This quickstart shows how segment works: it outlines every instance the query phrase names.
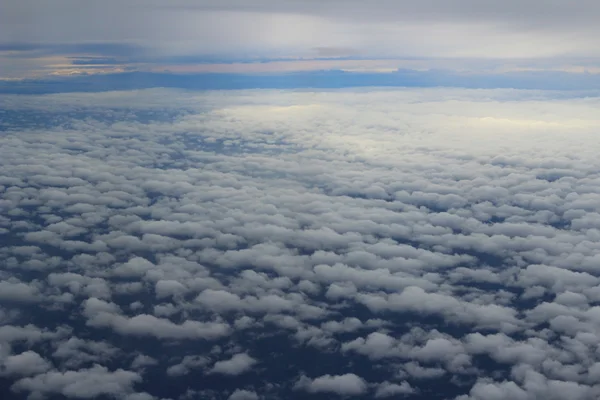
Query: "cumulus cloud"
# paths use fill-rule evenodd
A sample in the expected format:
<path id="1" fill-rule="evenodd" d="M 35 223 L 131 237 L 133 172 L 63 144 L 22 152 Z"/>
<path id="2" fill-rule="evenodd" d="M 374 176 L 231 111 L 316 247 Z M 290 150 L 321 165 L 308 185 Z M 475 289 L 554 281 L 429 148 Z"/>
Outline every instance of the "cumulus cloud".
<path id="1" fill-rule="evenodd" d="M 159 338 L 176 338 L 183 339 L 204 338 L 209 339 L 221 337 L 227 335 L 230 331 L 228 324 L 217 322 L 203 322 L 187 320 L 180 324 L 176 324 L 167 319 L 161 318 L 146 314 L 139 314 L 130 318 L 119 314 L 119 310 L 114 304 L 110 304 L 94 298 L 86 299 L 84 314 L 89 318 L 87 324 L 96 327 L 109 327 L 121 334 L 125 335 L 148 336 L 155 336 Z"/>
<path id="2" fill-rule="evenodd" d="M 257 394 L 253 391 L 251 391 L 240 389 L 236 389 L 228 398 L 228 400 L 258 400 L 259 398 Z"/>
<path id="3" fill-rule="evenodd" d="M 51 364 L 37 353 L 33 351 L 27 351 L 20 354 L 7 357 L 2 363 L 0 370 L 0 374 L 9 376 L 13 375 L 30 376 L 45 372 L 51 368 Z"/>
<path id="4" fill-rule="evenodd" d="M 309 391 L 307 392 L 317 393 L 321 392 L 338 394 L 345 396 L 354 396 L 364 394 L 367 390 L 367 384 L 364 379 L 354 374 L 349 373 L 347 374 L 334 376 L 330 375 L 325 375 L 312 379 L 303 376 L 296 384 L 295 388 Z"/>
<path id="5" fill-rule="evenodd" d="M 213 373 L 236 376 L 244 373 L 249 371 L 257 362 L 257 360 L 253 358 L 246 353 L 238 353 L 231 357 L 230 359 L 226 360 L 217 361 L 210 370 L 211 373 Z"/>
<path id="6" fill-rule="evenodd" d="M 119 369 L 114 371 L 110 371 L 106 368 L 96 364 L 94 367 L 77 371 L 70 371 L 64 372 L 54 371 L 50 371 L 28 378 L 19 379 L 12 387 L 14 391 L 27 391 L 37 395 L 56 394 L 61 394 L 68 397 L 83 398 L 95 398 L 102 395 L 108 395 L 117 397 L 121 397 L 133 390 L 134 384 L 141 381 L 141 376 L 136 373 Z"/>
<path id="7" fill-rule="evenodd" d="M 378 385 L 375 395 L 375 398 L 383 398 L 395 396 L 403 396 L 409 395 L 414 393 L 415 391 L 408 382 L 404 381 L 399 384 L 387 382 L 384 382 Z"/>
<path id="8" fill-rule="evenodd" d="M 171 377 L 185 375 L 189 373 L 191 369 L 202 367 L 208 364 L 211 361 L 205 357 L 199 356 L 185 356 L 180 363 L 170 366 L 166 371 L 167 375 Z"/>

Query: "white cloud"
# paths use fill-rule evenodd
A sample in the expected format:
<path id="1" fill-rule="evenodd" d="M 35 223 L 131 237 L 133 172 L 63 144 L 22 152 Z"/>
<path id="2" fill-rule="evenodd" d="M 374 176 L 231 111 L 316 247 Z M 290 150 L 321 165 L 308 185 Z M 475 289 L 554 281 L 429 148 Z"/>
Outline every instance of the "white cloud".
<path id="1" fill-rule="evenodd" d="M 395 347 L 395 340 L 388 335 L 378 332 L 374 332 L 369 334 L 366 339 L 358 338 L 350 342 L 344 343 L 342 346 L 342 351 L 347 351 L 354 350 L 367 356 L 373 359 L 378 359 L 386 357 L 392 357 L 400 355 Z"/>
<path id="2" fill-rule="evenodd" d="M 77 367 L 90 362 L 101 362 L 116 358 L 120 353 L 119 349 L 106 342 L 87 341 L 76 337 L 70 337 L 69 339 L 56 344 L 56 349 L 52 354 L 53 357 L 61 360 L 65 366 L 72 368 Z"/>
<path id="3" fill-rule="evenodd" d="M 110 371 L 106 368 L 95 364 L 92 368 L 75 371 L 68 371 L 64 372 L 54 371 L 49 371 L 30 378 L 24 378 L 17 381 L 12 387 L 16 392 L 25 391 L 29 391 L 34 395 L 61 394 L 68 397 L 85 398 L 94 398 L 102 395 L 106 395 L 118 397 L 125 395 L 133 390 L 133 385 L 143 380 L 140 375 L 136 373 L 119 369 L 114 371 Z"/>
<path id="4" fill-rule="evenodd" d="M 333 375 L 325 375 L 312 379 L 308 378 L 304 376 L 297 382 L 295 388 L 314 393 L 324 392 L 338 394 L 344 396 L 354 396 L 364 394 L 368 389 L 367 384 L 364 379 L 354 374 L 348 373 L 348 374 L 332 376 Z"/>
<path id="5" fill-rule="evenodd" d="M 250 356 L 246 353 L 238 353 L 231 357 L 230 359 L 226 360 L 217 361 L 210 370 L 211 373 L 214 373 L 227 375 L 231 375 L 236 376 L 248 372 L 258 361 Z"/>
<path id="6" fill-rule="evenodd" d="M 180 363 L 171 366 L 167 368 L 166 372 L 169 377 L 173 377 L 180 376 L 188 374 L 190 370 L 200 368 L 205 366 L 211 361 L 205 357 L 199 356 L 185 356 Z"/>
<path id="7" fill-rule="evenodd" d="M 7 357 L 0 365 L 0 374 L 5 375 L 30 376 L 45 372 L 51 368 L 51 364 L 37 353 L 32 351 L 27 351 L 17 355 Z"/>

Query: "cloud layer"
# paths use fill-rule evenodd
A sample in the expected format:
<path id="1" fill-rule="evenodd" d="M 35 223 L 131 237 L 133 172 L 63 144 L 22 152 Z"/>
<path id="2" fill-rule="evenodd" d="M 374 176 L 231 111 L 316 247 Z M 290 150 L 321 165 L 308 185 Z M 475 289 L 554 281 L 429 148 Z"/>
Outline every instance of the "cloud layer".
<path id="1" fill-rule="evenodd" d="M 125 400 L 214 398 L 221 399 L 324 398 L 341 397 L 479 400 L 487 399 L 596 399 L 600 394 L 600 361 L 597 354 L 600 288 L 598 245 L 600 224 L 597 146 L 599 98 L 573 98 L 573 93 L 502 90 L 393 90 L 188 92 L 158 89 L 145 91 L 2 97 L 4 121 L 0 138 L 0 260 L 0 373 L 6 394 L 32 398 L 96 398 L 103 395 Z"/>
<path id="2" fill-rule="evenodd" d="M 106 1 L 100 6 L 68 0 L 60 0 L 50 4 L 37 0 L 6 2 L 0 18 L 0 35 L 6 43 L 49 43 L 58 44 L 87 43 L 138 44 L 165 55 L 199 54 L 242 55 L 342 56 L 353 55 L 367 56 L 488 57 L 513 57 L 598 56 L 600 48 L 594 38 L 598 33 L 597 21 L 600 16 L 598 2 L 591 0 L 579 0 L 572 2 L 529 0 L 525 2 L 513 0 L 501 3 L 466 0 L 447 1 L 429 0 L 420 2 L 379 0 L 373 2 L 328 0 L 324 1 L 270 0 L 251 2 L 228 0 L 219 2 L 178 0 L 168 4 L 158 1 Z M 105 26 L 110 21 L 111 30 Z"/>

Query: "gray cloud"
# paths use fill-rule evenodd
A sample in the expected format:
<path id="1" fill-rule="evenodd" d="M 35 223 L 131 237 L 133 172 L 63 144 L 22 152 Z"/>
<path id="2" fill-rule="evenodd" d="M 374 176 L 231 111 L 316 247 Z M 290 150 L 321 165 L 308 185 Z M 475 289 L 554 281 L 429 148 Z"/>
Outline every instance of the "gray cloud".
<path id="1" fill-rule="evenodd" d="M 337 394 L 345 396 L 353 396 L 360 395 L 366 392 L 367 388 L 366 381 L 355 374 L 346 374 L 337 376 L 325 375 L 312 379 L 303 376 L 296 384 L 296 388 L 305 390 L 314 393 L 324 392 Z"/>
<path id="2" fill-rule="evenodd" d="M 35 42 L 44 42 L 69 48 L 89 49 L 107 47 L 102 55 L 120 54 L 120 47 L 140 45 L 155 48 L 146 50 L 146 54 L 181 55 L 225 55 L 237 58 L 252 55 L 304 55 L 343 54 L 346 48 L 365 56 L 381 55 L 443 57 L 520 57 L 525 58 L 571 56 L 598 57 L 599 47 L 592 38 L 598 33 L 596 21 L 600 15 L 600 8 L 594 0 L 579 0 L 574 3 L 555 1 L 507 1 L 502 3 L 461 0 L 452 1 L 430 0 L 420 2 L 381 0 L 371 3 L 359 1 L 259 1 L 250 3 L 236 0 L 218 2 L 182 0 L 165 4 L 161 2 L 109 1 L 98 7 L 91 4 L 80 6 L 72 0 L 61 0 L 50 5 L 37 0 L 5 3 L 0 23 L 0 37 L 4 38 L 4 48 L 30 50 Z M 107 30 L 105 23 L 110 20 L 113 28 Z M 420 38 L 419 43 L 414 41 L 415 34 Z"/>
<path id="3" fill-rule="evenodd" d="M 383 398 L 395 396 L 406 396 L 415 393 L 415 391 L 408 382 L 405 381 L 400 384 L 385 382 L 379 385 L 375 394 L 375 398 Z"/>

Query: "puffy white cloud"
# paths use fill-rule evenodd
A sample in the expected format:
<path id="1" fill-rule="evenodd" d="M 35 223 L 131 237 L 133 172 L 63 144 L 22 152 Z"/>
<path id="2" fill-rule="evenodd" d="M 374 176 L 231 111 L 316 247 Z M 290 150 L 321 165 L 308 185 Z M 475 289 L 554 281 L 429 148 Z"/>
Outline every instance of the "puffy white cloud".
<path id="1" fill-rule="evenodd" d="M 33 351 L 27 351 L 20 354 L 7 357 L 0 365 L 0 374 L 5 375 L 30 376 L 45 372 L 52 368 L 51 364 L 37 353 Z"/>
<path id="2" fill-rule="evenodd" d="M 258 361 L 250 356 L 246 353 L 240 353 L 233 355 L 230 359 L 226 360 L 217 361 L 210 370 L 211 373 L 215 373 L 234 376 L 242 374 L 249 371 Z"/>
<path id="3" fill-rule="evenodd" d="M 415 391 L 408 382 L 404 381 L 399 384 L 387 382 L 384 382 L 378 385 L 375 395 L 375 398 L 383 398 L 395 396 L 403 396 L 409 395 L 415 393 Z"/>
<path id="4" fill-rule="evenodd" d="M 228 335 L 230 332 L 230 328 L 228 324 L 220 322 L 203 322 L 191 320 L 186 320 L 180 324 L 176 324 L 167 319 L 157 317 L 147 314 L 139 314 L 129 318 L 120 314 L 120 311 L 115 304 L 107 303 L 91 297 L 84 302 L 84 315 L 88 318 L 87 325 L 95 327 L 110 327 L 116 332 L 124 335 L 147 336 L 155 336 L 159 338 L 189 339 L 198 338 L 213 339 Z"/>
<path id="5" fill-rule="evenodd" d="M 229 326 L 223 323 L 203 322 L 186 320 L 181 324 L 174 324 L 168 320 L 145 314 L 140 314 L 130 318 L 115 315 L 113 316 L 104 314 L 108 320 L 95 320 L 89 324 L 92 326 L 111 326 L 116 332 L 127 335 L 136 335 L 140 336 L 149 335 L 153 335 L 159 338 L 179 338 L 183 339 L 204 338 L 209 339 L 221 337 L 227 335 L 230 331 Z"/>
<path id="6" fill-rule="evenodd" d="M 155 359 L 149 356 L 142 354 L 138 354 L 133 360 L 131 363 L 131 368 L 134 369 L 138 369 L 143 368 L 149 366 L 157 365 L 158 361 Z"/>
<path id="7" fill-rule="evenodd" d="M 381 358 L 398 356 L 398 350 L 395 346 L 395 340 L 388 335 L 377 332 L 370 333 L 366 339 L 358 338 L 350 342 L 344 343 L 341 350 L 345 351 L 354 350 L 367 356 L 370 358 L 377 359 Z"/>
<path id="8" fill-rule="evenodd" d="M 67 366 L 71 368 L 76 367 L 89 362 L 100 362 L 116 358 L 120 353 L 119 349 L 106 342 L 87 341 L 76 337 L 70 337 L 69 339 L 56 343 L 56 349 L 52 354 L 53 357 L 59 359 Z"/>
<path id="9" fill-rule="evenodd" d="M 180 376 L 185 375 L 189 373 L 191 369 L 207 366 L 206 365 L 211 361 L 205 357 L 199 356 L 185 356 L 179 364 L 173 365 L 169 367 L 166 371 L 167 375 L 171 377 Z"/>
<path id="10" fill-rule="evenodd" d="M 228 398 L 228 400 L 259 400 L 259 396 L 255 393 L 257 392 L 241 389 L 236 389 Z"/>
<path id="11" fill-rule="evenodd" d="M 133 386 L 142 380 L 141 376 L 136 373 L 119 369 L 114 371 L 110 371 L 105 367 L 96 365 L 91 368 L 74 371 L 58 372 L 60 371 L 50 371 L 37 375 L 33 377 L 23 378 L 14 383 L 12 387 L 16 392 L 25 391 L 29 392 L 34 396 L 52 394 L 61 394 L 67 397 L 84 398 L 94 398 L 103 395 L 121 397 L 133 391 Z"/>
<path id="12" fill-rule="evenodd" d="M 417 379 L 433 379 L 440 378 L 448 372 L 444 369 L 439 367 L 422 367 L 419 363 L 413 362 L 408 362 L 402 366 L 403 372 L 405 372 L 407 376 Z"/>
<path id="13" fill-rule="evenodd" d="M 325 375 L 312 379 L 303 376 L 296 384 L 296 389 L 303 390 L 314 393 L 318 393 L 321 392 L 338 394 L 344 396 L 353 396 L 365 394 L 368 388 L 366 381 L 362 378 L 352 373 L 341 375 Z"/>
<path id="14" fill-rule="evenodd" d="M 134 257 L 124 264 L 116 267 L 113 272 L 116 276 L 129 277 L 143 276 L 147 272 L 155 267 L 152 263 L 145 259 L 141 257 Z"/>
<path id="15" fill-rule="evenodd" d="M 175 280 L 159 280 L 155 286 L 155 290 L 157 298 L 162 298 L 175 295 L 187 293 L 187 288 L 181 283 Z"/>
<path id="16" fill-rule="evenodd" d="M 460 396 L 458 400 L 492 399 L 496 400 L 511 399 L 525 400 L 531 398 L 526 392 L 512 381 L 505 381 L 496 383 L 486 382 L 477 382 L 471 391 L 470 396 Z"/>
<path id="17" fill-rule="evenodd" d="M 29 285 L 22 282 L 0 281 L 0 299 L 7 301 L 32 302 L 39 301 L 39 296 L 38 289 L 34 286 Z"/>
<path id="18" fill-rule="evenodd" d="M 154 400 L 157 398 L 156 397 L 144 392 L 140 392 L 142 393 L 131 393 L 125 396 L 124 399 L 127 400 Z"/>

